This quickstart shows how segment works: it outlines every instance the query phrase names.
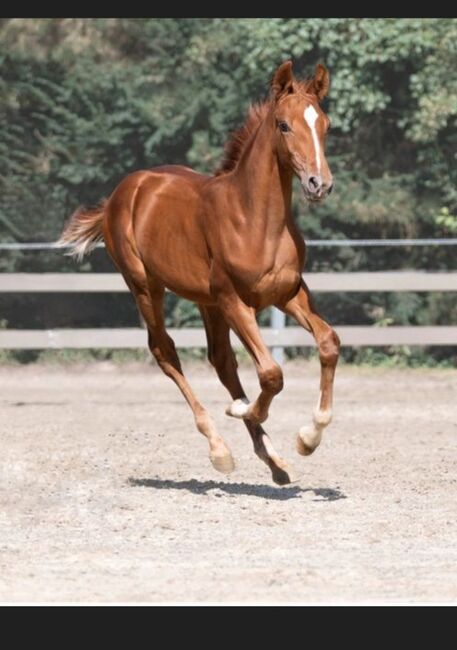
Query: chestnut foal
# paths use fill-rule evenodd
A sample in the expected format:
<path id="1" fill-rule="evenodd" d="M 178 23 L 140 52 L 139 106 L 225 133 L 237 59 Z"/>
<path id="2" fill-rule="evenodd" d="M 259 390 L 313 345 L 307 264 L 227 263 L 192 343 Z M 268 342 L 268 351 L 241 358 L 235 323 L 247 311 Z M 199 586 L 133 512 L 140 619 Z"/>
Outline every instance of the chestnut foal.
<path id="1" fill-rule="evenodd" d="M 225 413 L 243 420 L 252 438 L 256 454 L 270 467 L 274 481 L 281 485 L 291 481 L 285 461 L 279 457 L 261 424 L 266 420 L 272 399 L 283 387 L 282 372 L 261 337 L 255 315 L 260 310 L 273 304 L 293 317 L 315 337 L 319 350 L 321 366 L 320 394 L 311 424 L 298 429 L 297 450 L 302 455 L 311 454 L 320 442 L 323 429 L 331 421 L 333 380 L 339 352 L 339 337 L 316 311 L 308 289 L 301 276 L 305 258 L 305 245 L 291 215 L 292 174 L 299 176 L 306 200 L 315 202 L 324 199 L 332 190 L 332 177 L 324 153 L 324 143 L 329 121 L 319 104 L 328 92 L 329 76 L 325 66 L 318 64 L 313 78 L 299 82 L 293 77 L 291 61 L 286 61 L 275 71 L 268 100 L 251 108 L 245 123 L 228 142 L 223 163 L 213 176 L 203 175 L 183 166 L 163 166 L 130 174 L 121 182 L 108 199 L 95 209 L 76 211 L 62 234 L 60 245 L 71 245 L 72 253 L 80 258 L 103 238 L 108 252 L 130 288 L 147 325 L 149 347 L 164 373 L 174 380 L 192 409 L 198 430 L 208 439 L 211 461 L 217 470 L 229 474 L 234 468 L 233 457 L 207 411 L 197 398 L 184 376 L 174 344 L 165 329 L 163 311 L 165 286 L 178 295 L 198 303 L 207 333 L 209 359 L 233 400 Z M 253 359 L 258 374 L 260 393 L 254 401 L 249 402 L 239 380 L 236 359 L 230 344 L 230 328 L 236 333 Z"/>

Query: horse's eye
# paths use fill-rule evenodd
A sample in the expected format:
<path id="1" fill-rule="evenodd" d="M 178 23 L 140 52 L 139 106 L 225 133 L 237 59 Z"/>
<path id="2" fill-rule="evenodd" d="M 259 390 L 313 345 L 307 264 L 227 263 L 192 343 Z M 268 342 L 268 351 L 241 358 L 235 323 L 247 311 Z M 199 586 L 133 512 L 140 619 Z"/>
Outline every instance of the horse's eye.
<path id="1" fill-rule="evenodd" d="M 281 132 L 288 132 L 290 131 L 290 127 L 289 126 L 286 122 L 282 121 L 281 120 L 278 125 Z"/>

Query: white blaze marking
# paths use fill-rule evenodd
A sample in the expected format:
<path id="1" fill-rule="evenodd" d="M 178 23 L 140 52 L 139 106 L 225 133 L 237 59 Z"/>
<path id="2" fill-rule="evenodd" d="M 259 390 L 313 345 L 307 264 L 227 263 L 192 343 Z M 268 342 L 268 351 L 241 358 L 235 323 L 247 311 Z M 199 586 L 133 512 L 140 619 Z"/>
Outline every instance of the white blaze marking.
<path id="1" fill-rule="evenodd" d="M 318 175 L 320 175 L 321 168 L 321 164 L 320 147 L 315 124 L 318 117 L 318 113 L 312 105 L 309 105 L 304 111 L 304 118 L 311 131 L 312 136 L 315 149 L 316 158 L 316 162 Z"/>

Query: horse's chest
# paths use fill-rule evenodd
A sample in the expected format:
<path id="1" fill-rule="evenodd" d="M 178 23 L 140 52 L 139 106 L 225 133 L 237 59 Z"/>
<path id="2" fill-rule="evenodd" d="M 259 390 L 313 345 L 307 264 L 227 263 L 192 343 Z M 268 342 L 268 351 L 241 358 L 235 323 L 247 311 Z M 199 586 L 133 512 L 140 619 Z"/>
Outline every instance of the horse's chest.
<path id="1" fill-rule="evenodd" d="M 264 240 L 258 240 L 254 237 L 250 238 L 248 248 L 246 244 L 246 238 L 232 238 L 231 245 L 225 247 L 223 258 L 223 267 L 230 278 L 237 291 L 248 303 L 260 308 L 273 304 L 278 304 L 291 298 L 298 289 L 303 261 L 303 252 L 287 232 L 284 236 L 275 242 Z"/>
<path id="2" fill-rule="evenodd" d="M 288 267 L 284 268 L 275 268 L 261 276 L 253 285 L 251 289 L 252 294 L 256 297 L 261 305 L 266 305 L 279 303 L 295 294 L 297 290 L 300 279 L 300 275 L 297 269 Z"/>
<path id="3" fill-rule="evenodd" d="M 291 266 L 277 266 L 261 272 L 241 267 L 233 268 L 230 274 L 232 282 L 238 292 L 245 300 L 249 304 L 251 304 L 257 308 L 262 308 L 274 304 L 278 304 L 288 300 L 295 294 L 298 288 L 300 280 L 300 274 L 298 269 Z"/>

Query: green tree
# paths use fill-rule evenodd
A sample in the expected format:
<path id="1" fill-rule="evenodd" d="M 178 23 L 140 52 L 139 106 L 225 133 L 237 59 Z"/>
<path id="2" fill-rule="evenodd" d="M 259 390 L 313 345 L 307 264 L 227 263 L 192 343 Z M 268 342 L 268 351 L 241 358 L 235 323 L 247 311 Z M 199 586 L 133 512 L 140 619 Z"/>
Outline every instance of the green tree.
<path id="1" fill-rule="evenodd" d="M 336 181 L 332 198 L 321 206 L 305 206 L 297 191 L 293 208 L 306 238 L 345 238 L 455 235 L 454 223 L 457 212 L 457 66 L 457 21 L 453 19 L 352 19 L 344 18 L 278 19 L 118 19 L 0 19 L 0 239 L 5 240 L 53 240 L 58 236 L 67 217 L 79 204 L 90 204 L 109 194 L 123 176 L 134 170 L 165 163 L 184 163 L 209 173 L 217 166 L 227 134 L 241 123 L 250 103 L 267 97 L 269 80 L 278 63 L 292 57 L 297 76 L 309 76 L 319 60 L 329 66 L 332 88 L 325 106 L 332 120 L 327 153 Z M 319 304 L 333 322 L 373 322 L 388 319 L 395 323 L 448 322 L 456 316 L 443 296 L 370 295 L 319 296 Z M 453 268 L 455 255 L 451 247 L 422 249 L 310 249 L 308 269 Z M 74 263 L 56 254 L 17 253 L 2 257 L 1 270 L 47 270 L 74 267 Z M 196 311 L 170 303 L 169 320 L 196 322 Z M 98 253 L 86 261 L 83 268 L 105 268 L 108 263 Z"/>

